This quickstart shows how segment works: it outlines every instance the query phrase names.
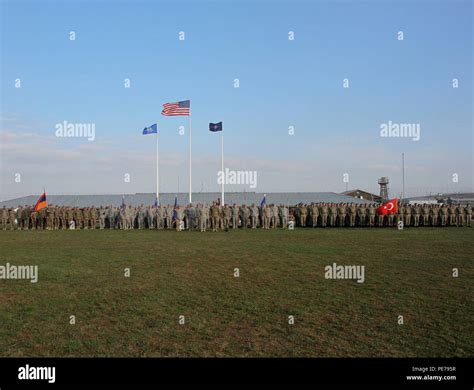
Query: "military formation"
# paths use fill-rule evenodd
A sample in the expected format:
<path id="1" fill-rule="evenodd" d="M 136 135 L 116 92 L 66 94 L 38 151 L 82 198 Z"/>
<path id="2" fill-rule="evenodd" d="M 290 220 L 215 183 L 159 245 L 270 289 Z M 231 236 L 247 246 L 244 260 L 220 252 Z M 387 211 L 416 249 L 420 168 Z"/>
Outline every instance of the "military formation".
<path id="1" fill-rule="evenodd" d="M 2 207 L 1 212 L 1 229 L 21 230 L 110 229 L 130 230 L 135 229 L 163 229 L 211 231 L 234 229 L 264 229 L 305 227 L 310 228 L 323 227 L 393 227 L 402 224 L 406 227 L 431 226 L 471 227 L 472 211 L 471 205 L 411 204 L 400 204 L 396 214 L 386 215 L 378 215 L 376 210 L 379 205 L 372 203 L 365 204 L 343 203 L 321 203 L 301 204 L 289 207 L 284 205 L 267 204 L 260 206 L 254 205 L 229 205 L 221 206 L 216 201 L 210 205 L 201 204 L 175 207 L 171 205 L 149 206 L 96 207 L 92 206 L 83 208 L 49 205 L 36 212 L 32 206 L 19 206 L 15 208 Z"/>

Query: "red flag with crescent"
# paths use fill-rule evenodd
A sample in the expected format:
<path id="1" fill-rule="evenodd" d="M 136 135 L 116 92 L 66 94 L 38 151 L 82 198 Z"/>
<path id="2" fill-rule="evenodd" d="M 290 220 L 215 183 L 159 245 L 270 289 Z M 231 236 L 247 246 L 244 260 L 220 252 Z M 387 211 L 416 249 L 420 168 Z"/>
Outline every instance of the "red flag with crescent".
<path id="1" fill-rule="evenodd" d="M 385 215 L 396 214 L 398 211 L 398 199 L 396 198 L 384 203 L 379 207 L 376 209 L 378 215 Z"/>

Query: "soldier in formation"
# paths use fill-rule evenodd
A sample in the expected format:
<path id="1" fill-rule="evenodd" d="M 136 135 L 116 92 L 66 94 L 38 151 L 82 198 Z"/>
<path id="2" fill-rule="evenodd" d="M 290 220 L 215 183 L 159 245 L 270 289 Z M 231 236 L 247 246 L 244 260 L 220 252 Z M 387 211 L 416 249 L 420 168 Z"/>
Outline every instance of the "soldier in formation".
<path id="1" fill-rule="evenodd" d="M 107 206 L 73 207 L 50 205 L 36 212 L 32 206 L 27 205 L 14 208 L 1 207 L 1 229 L 19 230 L 40 229 L 46 230 L 87 229 L 121 229 L 125 230 L 138 229 L 173 229 L 180 230 L 184 227 L 189 230 L 198 229 L 203 232 L 210 228 L 214 231 L 243 228 L 262 229 L 288 228 L 290 221 L 296 221 L 296 226 L 313 228 L 326 227 L 392 227 L 402 223 L 404 227 L 433 226 L 471 226 L 472 210 L 471 205 L 424 204 L 399 204 L 397 214 L 378 215 L 376 211 L 378 205 L 371 203 L 365 204 L 343 203 L 322 203 L 300 204 L 290 207 L 274 204 L 265 204 L 259 207 L 254 204 L 250 206 L 233 204 L 221 206 L 217 201 L 211 205 L 199 204 L 195 206 L 191 204 L 186 207 L 168 205 L 155 207 L 142 205 L 135 207 L 131 205 L 119 207 Z"/>

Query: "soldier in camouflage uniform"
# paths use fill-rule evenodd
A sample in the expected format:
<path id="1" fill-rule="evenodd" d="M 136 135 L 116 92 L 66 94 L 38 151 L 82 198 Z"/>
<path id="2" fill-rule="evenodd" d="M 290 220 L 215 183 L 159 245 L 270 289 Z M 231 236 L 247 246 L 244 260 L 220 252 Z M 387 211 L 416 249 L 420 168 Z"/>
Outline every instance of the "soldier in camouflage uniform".
<path id="1" fill-rule="evenodd" d="M 355 206 L 354 203 L 352 203 L 347 207 L 349 218 L 349 226 L 351 227 L 355 227 L 355 226 L 357 210 L 356 204 Z"/>
<path id="2" fill-rule="evenodd" d="M 365 204 L 362 204 L 357 210 L 357 214 L 359 222 L 359 225 L 364 227 L 365 225 L 366 227 L 366 221 L 367 209 Z"/>
<path id="3" fill-rule="evenodd" d="M 448 221 L 448 209 L 445 204 L 443 204 L 440 209 L 439 212 L 441 226 L 446 226 L 446 225 Z"/>
<path id="4" fill-rule="evenodd" d="M 33 207 L 31 214 L 30 215 L 30 221 L 32 229 L 32 230 L 36 230 L 37 228 L 38 220 L 38 216 L 39 214 L 36 210 L 35 212 Z"/>
<path id="5" fill-rule="evenodd" d="M 181 231 L 181 222 L 183 221 L 184 217 L 184 211 L 182 207 L 178 205 L 175 209 L 174 207 L 174 222 L 175 230 L 177 231 Z"/>
<path id="6" fill-rule="evenodd" d="M 288 221 L 289 211 L 287 207 L 283 205 L 280 205 L 279 212 L 281 225 L 283 229 L 286 229 L 288 225 Z"/>
<path id="7" fill-rule="evenodd" d="M 185 208 L 184 212 L 184 216 L 186 220 L 186 226 L 188 230 L 192 230 L 193 228 L 193 213 L 194 209 L 192 206 L 192 204 L 190 204 Z"/>
<path id="8" fill-rule="evenodd" d="M 257 227 L 259 215 L 259 211 L 258 207 L 254 204 L 252 204 L 250 208 L 250 212 L 251 226 L 252 229 L 256 229 Z"/>
<path id="9" fill-rule="evenodd" d="M 456 214 L 456 226 L 461 227 L 463 226 L 465 218 L 464 213 L 464 208 L 462 205 L 458 205 L 455 210 Z"/>
<path id="10" fill-rule="evenodd" d="M 74 212 L 73 208 L 69 207 L 67 207 L 65 211 L 66 215 L 66 226 L 69 230 L 70 223 L 74 220 Z"/>
<path id="11" fill-rule="evenodd" d="M 405 206 L 403 203 L 400 203 L 398 209 L 396 216 L 396 221 L 397 227 L 400 221 L 404 224 L 404 220 Z"/>
<path id="12" fill-rule="evenodd" d="M 229 228 L 232 215 L 232 211 L 228 205 L 226 204 L 223 209 L 223 221 L 224 229 L 227 231 Z"/>
<path id="13" fill-rule="evenodd" d="M 101 230 L 105 229 L 105 224 L 108 212 L 107 209 L 102 206 L 101 205 L 98 212 L 99 216 L 99 229 Z"/>
<path id="14" fill-rule="evenodd" d="M 273 228 L 277 228 L 277 227 L 279 223 L 279 209 L 277 205 L 273 204 L 272 207 L 272 215 L 271 219 L 272 225 Z"/>
<path id="15" fill-rule="evenodd" d="M 430 208 L 426 203 L 421 209 L 422 216 L 423 226 L 429 226 L 429 220 Z"/>
<path id="16" fill-rule="evenodd" d="M 455 226 L 456 224 L 456 208 L 454 205 L 450 205 L 449 204 L 448 209 L 449 225 L 451 226 Z"/>
<path id="17" fill-rule="evenodd" d="M 211 220 L 212 230 L 213 232 L 217 232 L 219 225 L 219 206 L 217 206 L 216 202 L 213 202 L 210 209 Z"/>
<path id="18" fill-rule="evenodd" d="M 82 228 L 84 223 L 84 219 L 82 210 L 78 207 L 76 207 L 74 211 L 74 215 L 75 227 L 76 229 L 80 229 Z"/>
<path id="19" fill-rule="evenodd" d="M 347 212 L 347 207 L 344 203 L 340 203 L 337 209 L 337 212 L 339 220 L 339 225 L 340 227 L 344 227 L 345 225 L 346 216 Z"/>
<path id="20" fill-rule="evenodd" d="M 219 222 L 218 229 L 224 230 L 224 209 L 223 205 L 220 204 L 220 198 L 218 203 L 217 201 L 217 203 L 219 210 Z"/>
<path id="21" fill-rule="evenodd" d="M 239 225 L 240 211 L 240 207 L 234 204 L 232 208 L 232 229 L 237 229 Z"/>
<path id="22" fill-rule="evenodd" d="M 336 226 L 337 218 L 337 207 L 335 203 L 330 203 L 329 208 L 329 226 L 333 227 Z"/>
<path id="23" fill-rule="evenodd" d="M 413 207 L 413 212 L 414 216 L 413 221 L 414 222 L 413 225 L 414 227 L 418 227 L 419 226 L 421 210 L 420 206 L 417 204 L 416 203 Z"/>
<path id="24" fill-rule="evenodd" d="M 97 208 L 93 205 L 91 208 L 90 216 L 91 218 L 91 229 L 95 230 L 97 226 L 98 212 Z"/>
<path id="25" fill-rule="evenodd" d="M 382 214 L 377 213 L 376 208 L 375 210 L 377 221 L 377 226 L 379 227 L 383 227 L 384 223 L 384 217 L 386 217 Z"/>
<path id="26" fill-rule="evenodd" d="M 198 204 L 197 209 L 196 208 L 198 218 L 199 226 L 201 232 L 205 232 L 206 230 L 206 214 L 204 206 L 202 204 Z"/>
<path id="27" fill-rule="evenodd" d="M 19 205 L 17 208 L 16 213 L 15 219 L 17 220 L 17 228 L 18 230 L 22 230 L 22 217 L 23 207 Z"/>
<path id="28" fill-rule="evenodd" d="M 18 211 L 20 229 L 23 230 L 28 230 L 29 226 L 29 211 L 28 206 L 25 205 L 20 209 Z"/>
<path id="29" fill-rule="evenodd" d="M 6 230 L 7 226 L 8 216 L 8 210 L 7 210 L 5 205 L 4 205 L 1 211 L 1 215 L 2 229 L 5 230 Z"/>
<path id="30" fill-rule="evenodd" d="M 313 228 L 317 227 L 318 223 L 319 211 L 318 207 L 315 203 L 311 203 L 310 207 L 310 211 L 311 225 Z"/>
<path id="31" fill-rule="evenodd" d="M 53 230 L 57 230 L 59 229 L 60 221 L 59 211 L 59 207 L 57 205 L 53 207 L 52 208 L 52 214 L 51 212 L 52 218 L 52 228 Z"/>
<path id="32" fill-rule="evenodd" d="M 146 206 L 145 209 L 145 217 L 146 227 L 148 227 L 148 229 L 153 229 L 154 227 L 154 208 L 153 208 L 150 206 Z"/>
<path id="33" fill-rule="evenodd" d="M 16 213 L 14 209 L 12 208 L 8 210 L 8 214 L 9 218 L 8 218 L 10 226 L 10 230 L 14 230 L 15 228 L 16 222 Z"/>
<path id="34" fill-rule="evenodd" d="M 306 227 L 307 221 L 308 212 L 307 205 L 305 204 L 300 204 L 300 206 L 298 207 L 300 222 L 300 226 L 302 227 Z"/>
<path id="35" fill-rule="evenodd" d="M 430 207 L 429 214 L 430 212 L 431 225 L 433 226 L 437 226 L 438 224 L 439 205 L 433 205 Z"/>
<path id="36" fill-rule="evenodd" d="M 467 227 L 471 227 L 472 212 L 472 208 L 471 208 L 470 204 L 467 204 L 465 208 L 464 207 L 465 224 Z"/>
<path id="37" fill-rule="evenodd" d="M 375 219 L 376 211 L 375 207 L 373 203 L 370 203 L 367 209 L 369 222 L 369 227 L 373 227 L 375 224 Z"/>
<path id="38" fill-rule="evenodd" d="M 156 208 L 155 212 L 156 228 L 160 230 L 164 229 L 165 214 L 165 210 L 163 206 L 161 205 L 160 205 Z"/>
<path id="39" fill-rule="evenodd" d="M 31 211 L 29 206 L 25 205 L 22 209 L 20 214 L 21 222 L 21 229 L 26 230 L 30 229 L 29 228 L 29 218 Z"/>
<path id="40" fill-rule="evenodd" d="M 263 218 L 263 228 L 265 229 L 269 229 L 270 227 L 272 215 L 273 214 L 270 206 L 265 204 L 262 210 Z"/>
<path id="41" fill-rule="evenodd" d="M 53 230 L 54 220 L 54 209 L 53 205 L 50 205 L 44 208 L 46 213 L 46 229 L 49 230 Z"/>
<path id="42" fill-rule="evenodd" d="M 404 217 L 405 215 L 405 220 L 404 225 L 408 227 L 409 226 L 411 225 L 412 215 L 412 208 L 410 204 L 407 204 L 405 208 Z"/>
<path id="43" fill-rule="evenodd" d="M 326 203 L 323 203 L 320 208 L 321 221 L 321 225 L 322 227 L 326 227 L 327 226 L 328 212 L 328 207 Z"/>
<path id="44" fill-rule="evenodd" d="M 60 221 L 61 229 L 64 230 L 66 229 L 68 225 L 67 220 L 66 211 L 67 207 L 63 206 L 59 208 L 59 213 L 58 211 Z"/>
<path id="45" fill-rule="evenodd" d="M 165 208 L 165 214 L 166 228 L 171 230 L 172 224 L 173 208 L 169 205 L 168 204 Z"/>
<path id="46" fill-rule="evenodd" d="M 243 228 L 245 229 L 247 228 L 249 224 L 250 212 L 249 208 L 244 204 L 241 208 L 240 211 L 241 212 L 240 216 L 242 223 Z"/>
<path id="47" fill-rule="evenodd" d="M 140 228 L 139 214 L 139 210 L 135 207 L 130 206 L 132 205 L 127 205 L 129 206 L 125 209 L 124 217 L 126 221 L 126 223 L 127 229 L 132 230 L 136 229 L 135 228 L 135 220 L 137 220 L 137 227 Z"/>

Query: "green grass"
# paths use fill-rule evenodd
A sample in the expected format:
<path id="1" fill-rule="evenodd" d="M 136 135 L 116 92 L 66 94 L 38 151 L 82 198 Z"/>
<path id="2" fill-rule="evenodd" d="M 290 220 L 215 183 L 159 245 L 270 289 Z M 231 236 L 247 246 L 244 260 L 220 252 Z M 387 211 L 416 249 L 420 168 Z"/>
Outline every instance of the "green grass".
<path id="1" fill-rule="evenodd" d="M 439 357 L 452 356 L 473 356 L 474 229 L 461 228 L 377 229 L 297 229 L 293 231 L 237 231 L 212 233 L 161 231 L 0 231 L 0 264 L 39 265 L 39 281 L 35 284 L 22 280 L 0 280 L 0 356 L 357 356 Z M 365 283 L 361 284 L 351 280 L 328 280 L 324 278 L 324 266 L 334 263 L 365 265 Z M 459 278 L 452 278 L 452 267 L 459 267 Z M 76 325 L 69 325 L 69 315 L 76 315 Z M 295 315 L 295 325 L 288 325 L 288 315 Z M 397 315 L 404 315 L 404 325 L 397 325 Z M 179 315 L 185 315 L 185 325 L 178 325 Z M 131 278 L 125 278 L 123 270 L 131 268 Z M 235 279 L 233 271 L 238 266 L 241 276 Z"/>

